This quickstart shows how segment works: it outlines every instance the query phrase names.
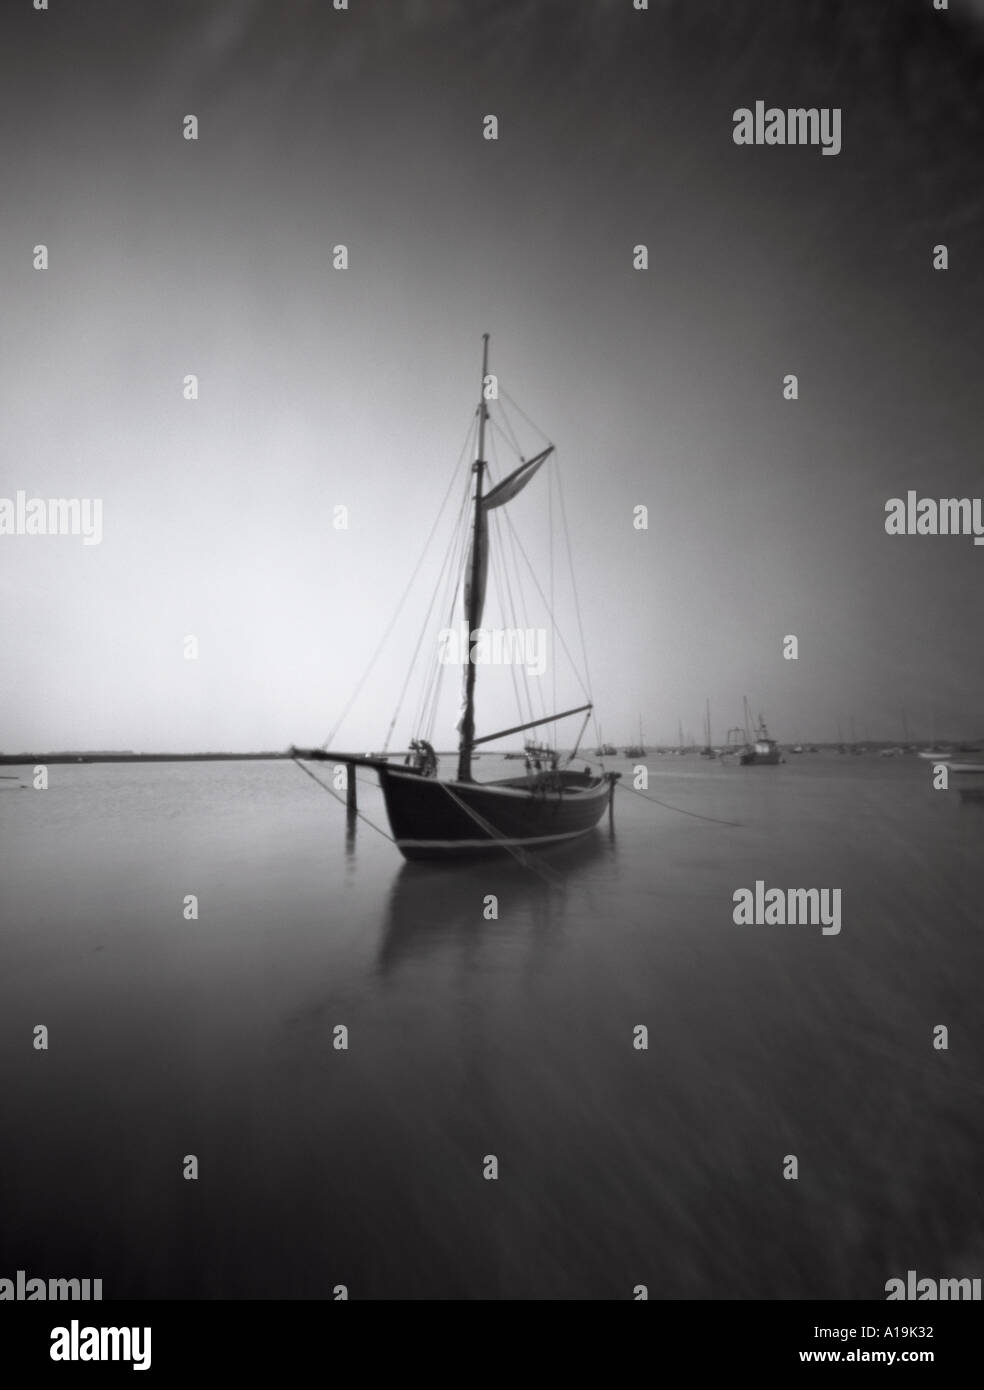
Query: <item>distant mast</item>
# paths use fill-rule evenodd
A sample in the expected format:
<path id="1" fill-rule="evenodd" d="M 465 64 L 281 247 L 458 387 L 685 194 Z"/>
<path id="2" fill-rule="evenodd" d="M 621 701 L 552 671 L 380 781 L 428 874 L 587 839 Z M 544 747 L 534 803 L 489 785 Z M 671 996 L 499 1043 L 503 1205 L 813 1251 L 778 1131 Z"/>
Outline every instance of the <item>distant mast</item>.
<path id="1" fill-rule="evenodd" d="M 471 763 L 475 730 L 474 711 L 475 663 L 470 659 L 472 630 L 477 627 L 482 597 L 479 587 L 482 559 L 482 538 L 481 534 L 483 479 L 485 466 L 484 453 L 485 426 L 488 412 L 485 397 L 485 383 L 487 375 L 489 334 L 483 335 L 483 352 L 482 375 L 479 406 L 479 422 L 476 458 L 473 467 L 476 477 L 472 539 L 471 573 L 466 606 L 466 619 L 468 631 L 468 646 L 466 657 L 465 707 L 461 723 L 457 781 L 468 782 L 472 780 Z"/>

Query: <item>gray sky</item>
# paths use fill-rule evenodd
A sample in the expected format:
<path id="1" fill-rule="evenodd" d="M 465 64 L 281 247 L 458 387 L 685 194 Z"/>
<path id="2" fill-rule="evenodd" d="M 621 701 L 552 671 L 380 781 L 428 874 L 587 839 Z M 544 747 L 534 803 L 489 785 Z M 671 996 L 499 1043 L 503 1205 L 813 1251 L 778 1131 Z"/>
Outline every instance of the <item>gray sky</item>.
<path id="1" fill-rule="evenodd" d="M 849 736 L 900 738 L 903 705 L 914 736 L 984 734 L 984 661 L 980 641 L 984 550 L 963 537 L 886 537 L 883 506 L 890 496 L 980 496 L 982 57 L 970 3 L 938 16 L 921 2 L 683 3 L 503 3 L 483 12 L 462 0 L 355 0 L 346 14 L 319 2 L 93 3 L 2 19 L 0 90 L 4 158 L 0 494 L 103 498 L 104 540 L 1 536 L 3 748 L 255 749 L 321 741 L 332 727 L 405 588 L 475 409 L 483 330 L 502 384 L 558 445 L 598 713 L 608 738 L 675 739 L 678 719 L 699 735 L 707 695 L 718 740 L 739 718 L 745 692 L 783 740 Z M 840 106 L 843 151 L 735 147 L 731 113 L 760 99 L 779 106 Z M 436 570 L 426 569 L 388 654 L 337 739 L 343 746 L 381 743 Z M 479 732 L 515 722 L 507 684 L 480 678 Z M 521 535 L 542 532 L 546 493 L 535 481 L 509 509 Z M 630 249 L 648 243 L 651 269 L 633 272 Z M 935 243 L 949 244 L 951 269 L 931 270 Z M 331 270 L 334 243 L 349 246 L 350 270 Z M 800 401 L 782 400 L 785 373 L 799 374 Z M 578 689 L 558 675 L 558 703 L 577 704 Z M 800 661 L 782 660 L 784 634 L 799 636 Z M 485 113 L 499 116 L 500 140 L 481 139 Z M 200 400 L 182 399 L 182 378 L 199 375 Z M 32 269 L 32 247 L 48 244 L 50 269 Z M 187 112 L 200 119 L 198 142 L 181 138 Z M 350 508 L 349 530 L 332 529 L 334 505 Z M 184 635 L 199 637 L 199 661 L 183 660 Z M 454 697 L 437 743 L 453 744 Z M 638 503 L 649 506 L 649 531 L 631 526 Z"/>

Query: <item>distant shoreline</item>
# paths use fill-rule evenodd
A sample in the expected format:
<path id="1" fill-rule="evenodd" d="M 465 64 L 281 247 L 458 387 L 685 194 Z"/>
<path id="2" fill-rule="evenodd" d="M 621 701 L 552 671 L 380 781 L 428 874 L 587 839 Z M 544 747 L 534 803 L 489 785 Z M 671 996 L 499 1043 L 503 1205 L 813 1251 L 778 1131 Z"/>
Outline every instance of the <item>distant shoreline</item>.
<path id="1" fill-rule="evenodd" d="M 0 754 L 0 765 L 57 764 L 143 762 L 278 760 L 288 759 L 292 755 L 285 751 L 268 752 L 198 753 L 165 753 L 101 752 L 79 753 L 72 752 Z"/>
<path id="2" fill-rule="evenodd" d="M 114 752 L 110 751 L 0 754 L 0 765 L 12 766 L 39 765 L 111 763 L 169 762 L 192 761 L 200 762 L 221 761 L 289 760 L 295 755 L 289 750 L 277 751 L 245 752 L 151 753 L 139 753 L 130 751 Z M 403 756 L 403 752 L 389 755 L 391 759 Z M 438 756 L 453 756 L 450 752 Z"/>

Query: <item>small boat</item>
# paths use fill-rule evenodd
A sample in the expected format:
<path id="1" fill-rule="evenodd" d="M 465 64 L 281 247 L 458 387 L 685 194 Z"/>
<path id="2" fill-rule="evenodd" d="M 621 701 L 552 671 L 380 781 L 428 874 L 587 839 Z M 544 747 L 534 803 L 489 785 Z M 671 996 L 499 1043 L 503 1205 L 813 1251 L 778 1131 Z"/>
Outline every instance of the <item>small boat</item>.
<path id="1" fill-rule="evenodd" d="M 743 752 L 740 756 L 739 761 L 742 766 L 757 765 L 778 765 L 785 761 L 777 742 L 761 731 L 757 734 L 754 744 Z"/>
<path id="2" fill-rule="evenodd" d="M 637 744 L 630 744 L 623 749 L 624 756 L 629 757 L 643 757 L 647 755 L 647 750 L 644 743 L 642 727 L 642 721 L 640 715 L 639 724 L 639 740 Z"/>
<path id="3" fill-rule="evenodd" d="M 366 766 L 376 770 L 395 844 L 406 859 L 447 861 L 567 842 L 591 832 L 612 802 L 618 772 L 595 773 L 571 767 L 581 736 L 561 767 L 558 754 L 548 749 L 549 757 L 528 756 L 526 773 L 479 784 L 471 772 L 477 746 L 578 714 L 583 714 L 582 735 L 594 706 L 590 699 L 578 707 L 477 736 L 475 716 L 475 690 L 479 658 L 469 650 L 464 657 L 464 687 L 456 775 L 446 780 L 439 777 L 439 759 L 430 743 L 420 735 L 411 740 L 406 762 L 398 768 L 381 756 L 365 757 L 324 750 L 295 751 L 297 757 L 314 757 L 346 764 L 354 783 L 354 767 Z M 520 457 L 519 466 L 488 489 L 485 443 L 488 408 L 488 334 L 483 336 L 481 387 L 477 412 L 477 442 L 471 472 L 474 477 L 468 558 L 462 566 L 460 580 L 467 634 L 481 629 L 490 551 L 490 512 L 509 503 L 524 489 L 555 449 L 552 443 L 531 458 Z"/>
<path id="4" fill-rule="evenodd" d="M 984 755 L 984 749 L 979 744 L 964 743 L 944 746 L 936 745 L 928 749 L 918 751 L 918 756 L 923 759 L 936 762 L 951 760 L 955 754 L 971 753 Z"/>
<path id="5" fill-rule="evenodd" d="M 706 701 L 705 722 L 705 745 L 701 751 L 700 756 L 707 759 L 714 759 L 718 756 L 715 749 L 712 745 L 709 699 Z"/>
<path id="6" fill-rule="evenodd" d="M 751 717 L 748 706 L 748 695 L 744 700 L 745 724 L 744 730 L 737 727 L 728 729 L 728 754 L 737 755 L 739 765 L 743 767 L 773 767 L 786 761 L 775 738 L 771 738 L 761 713 L 755 728 L 755 734 L 749 734 L 749 721 Z M 732 744 L 732 734 L 737 738 L 737 744 Z M 741 747 L 742 734 L 746 743 Z"/>
<path id="7" fill-rule="evenodd" d="M 524 758 L 528 769 L 538 773 L 544 770 L 556 771 L 559 763 L 559 755 L 556 749 L 547 744 L 530 741 L 525 745 Z"/>
<path id="8" fill-rule="evenodd" d="M 763 717 L 760 713 L 753 740 L 750 739 L 744 750 L 738 758 L 741 766 L 759 765 L 777 765 L 785 761 L 777 742 L 770 737 Z M 747 720 L 747 699 L 745 703 Z"/>

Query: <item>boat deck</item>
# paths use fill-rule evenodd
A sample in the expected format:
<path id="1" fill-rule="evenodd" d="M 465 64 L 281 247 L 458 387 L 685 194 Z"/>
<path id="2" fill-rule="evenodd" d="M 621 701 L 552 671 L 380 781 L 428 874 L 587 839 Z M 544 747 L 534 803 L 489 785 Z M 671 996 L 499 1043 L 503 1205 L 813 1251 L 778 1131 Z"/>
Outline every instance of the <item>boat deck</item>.
<path id="1" fill-rule="evenodd" d="M 594 789 L 606 779 L 594 774 L 569 770 L 551 772 L 529 773 L 525 775 L 474 784 L 481 787 L 504 787 L 525 790 L 545 789 L 576 792 Z"/>

